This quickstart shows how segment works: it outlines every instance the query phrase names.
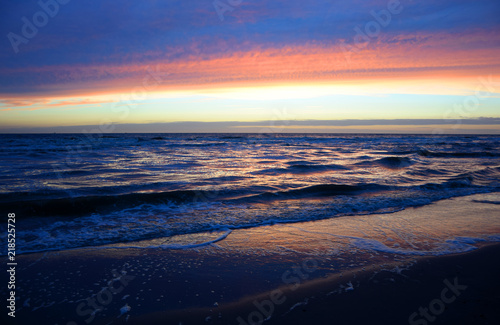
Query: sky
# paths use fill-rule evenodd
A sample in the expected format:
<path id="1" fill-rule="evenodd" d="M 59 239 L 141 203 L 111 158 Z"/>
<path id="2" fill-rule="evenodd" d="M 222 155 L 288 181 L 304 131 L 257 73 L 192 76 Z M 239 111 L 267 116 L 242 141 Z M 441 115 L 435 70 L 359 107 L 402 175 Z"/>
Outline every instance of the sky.
<path id="1" fill-rule="evenodd" d="M 439 1 L 383 0 L 347 1 L 325 0 L 170 0 L 115 1 L 109 0 L 5 0 L 0 5 L 0 133 L 53 132 L 340 132 L 393 133 L 500 133 L 500 0 L 447 0 Z"/>

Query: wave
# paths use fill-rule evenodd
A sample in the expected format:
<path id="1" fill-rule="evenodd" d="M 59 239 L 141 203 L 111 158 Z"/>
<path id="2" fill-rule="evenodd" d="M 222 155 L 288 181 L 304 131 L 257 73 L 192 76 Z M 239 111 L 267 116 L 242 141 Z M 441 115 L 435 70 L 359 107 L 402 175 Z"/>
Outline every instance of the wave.
<path id="1" fill-rule="evenodd" d="M 373 160 L 364 160 L 356 163 L 353 165 L 360 167 L 368 167 L 379 166 L 390 169 L 399 169 L 407 167 L 412 165 L 415 163 L 411 159 L 407 157 L 391 156 Z"/>
<path id="2" fill-rule="evenodd" d="M 391 213 L 410 207 L 426 205 L 438 200 L 477 193 L 493 192 L 495 189 L 451 181 L 438 184 L 408 187 L 371 184 L 345 185 L 337 184 L 326 184 L 310 186 L 283 191 L 271 191 L 241 198 L 220 199 L 215 192 L 210 192 L 213 197 L 205 197 L 207 201 L 197 198 L 197 204 L 193 201 L 175 204 L 163 198 L 172 196 L 172 192 L 144 195 L 140 194 L 141 201 L 132 195 L 123 195 L 112 199 L 128 203 L 128 207 L 107 203 L 97 212 L 82 216 L 76 216 L 74 209 L 71 214 L 72 218 L 51 214 L 50 222 L 23 220 L 27 215 L 15 213 L 19 218 L 20 253 L 77 248 L 88 246 L 119 244 L 142 241 L 149 241 L 138 246 L 145 247 L 171 249 L 179 249 L 206 245 L 225 238 L 230 230 L 282 223 L 293 223 L 357 215 L 380 213 Z M 159 198 L 163 200 L 146 203 L 148 196 Z M 176 191 L 175 195 L 180 196 L 189 192 Z M 52 205 L 53 211 L 59 211 L 57 205 Z M 103 196 L 102 201 L 110 198 Z M 67 204 L 72 204 L 69 198 Z"/>
<path id="3" fill-rule="evenodd" d="M 413 162 L 410 158 L 406 157 L 386 157 L 376 160 L 375 159 L 375 163 L 381 166 L 391 169 L 398 169 L 410 166 L 414 163 Z"/>
<path id="4" fill-rule="evenodd" d="M 283 190 L 270 186 L 252 186 L 244 188 L 221 190 L 217 188 L 209 190 L 193 189 L 150 192 L 136 192 L 120 194 L 114 194 L 121 189 L 112 188 L 95 195 L 89 195 L 81 194 L 68 197 L 68 191 L 57 190 L 38 192 L 20 192 L 0 194 L 0 203 L 5 210 L 13 211 L 22 216 L 80 216 L 95 213 L 103 213 L 120 209 L 124 209 L 144 204 L 172 204 L 193 205 L 210 202 L 239 203 L 269 202 L 281 200 L 332 197 L 342 195 L 354 196 L 366 193 L 374 194 L 389 191 L 399 193 L 411 190 L 423 191 L 447 191 L 455 189 L 486 190 L 498 190 L 500 186 L 500 167 L 488 167 L 423 184 L 410 186 L 401 184 L 389 185 L 374 183 L 340 184 L 328 183 Z M 392 169 L 411 164 L 410 159 L 380 159 L 377 163 Z M 291 165 L 292 171 L 304 173 L 321 171 L 324 166 L 320 165 Z M 209 184 L 223 186 L 245 178 L 231 177 L 213 178 Z M 281 170 L 267 170 L 267 172 L 290 172 L 288 168 Z M 333 170 L 339 167 L 334 165 L 327 167 Z M 95 190 L 89 189 L 87 193 L 95 193 Z"/>
<path id="5" fill-rule="evenodd" d="M 495 152 L 492 147 L 488 147 L 480 146 L 481 150 L 480 152 L 476 151 L 434 151 L 426 149 L 408 150 L 402 150 L 380 151 L 372 151 L 371 154 L 378 155 L 391 155 L 400 156 L 417 155 L 422 157 L 433 158 L 493 158 L 500 157 L 500 152 Z M 477 147 L 476 147 L 470 149 L 474 149 L 477 150 Z"/>
<path id="6" fill-rule="evenodd" d="M 111 211 L 117 209 L 121 209 L 147 203 L 152 204 L 193 202 L 194 203 L 201 201 L 207 197 L 219 197 L 219 192 L 215 191 L 181 190 L 175 191 L 151 193 L 134 193 L 119 195 L 108 195 L 80 196 L 50 199 L 37 199 L 29 200 L 31 192 L 24 195 L 19 195 L 23 193 L 15 193 L 7 195 L 2 195 L 4 198 L 8 196 L 16 198 L 17 201 L 2 202 L 2 206 L 7 210 L 16 212 L 18 216 L 80 216 L 93 213 Z M 23 197 L 26 200 L 20 201 Z"/>
<path id="7" fill-rule="evenodd" d="M 202 143 L 169 143 L 168 146 L 171 147 L 210 147 L 225 146 L 229 144 L 226 142 L 204 142 Z"/>
<path id="8" fill-rule="evenodd" d="M 350 168 L 345 166 L 333 164 L 322 165 L 310 164 L 290 164 L 292 165 L 285 168 L 277 168 L 265 169 L 253 172 L 251 173 L 254 175 L 270 175 L 293 174 L 306 174 L 321 173 L 333 171 L 345 170 L 349 170 Z"/>
<path id="9" fill-rule="evenodd" d="M 16 212 L 19 216 L 80 216 L 95 213 L 103 213 L 119 209 L 124 209 L 143 204 L 163 204 L 167 203 L 180 204 L 190 204 L 203 203 L 209 201 L 242 202 L 269 201 L 279 199 L 333 196 L 338 195 L 352 195 L 360 192 L 386 189 L 387 186 L 372 184 L 349 185 L 323 184 L 285 191 L 268 191 L 255 195 L 254 189 L 228 191 L 206 190 L 183 190 L 149 193 L 134 193 L 118 195 L 103 195 L 83 196 L 49 199 L 30 199 L 31 193 L 20 194 L 20 193 L 1 195 L 5 209 Z M 17 201 L 9 201 L 8 197 L 17 199 Z"/>
<path id="10" fill-rule="evenodd" d="M 278 201 L 270 205 L 254 204 L 247 201 L 241 202 L 234 201 L 227 204 L 206 204 L 198 206 L 179 206 L 164 204 L 144 204 L 132 208 L 117 210 L 107 213 L 98 213 L 83 217 L 68 219 L 58 218 L 48 223 L 38 226 L 28 221 L 20 227 L 20 245 L 19 254 L 44 251 L 77 248 L 100 245 L 129 246 L 171 249 L 180 249 L 207 245 L 223 239 L 229 234 L 231 230 L 283 223 L 293 223 L 349 216 L 397 212 L 407 207 L 426 205 L 441 199 L 457 196 L 488 192 L 484 189 L 445 191 L 440 190 L 432 191 L 415 189 L 398 193 L 395 197 L 388 192 L 383 192 L 376 196 L 368 195 L 337 196 L 325 201 L 305 200 L 300 202 Z M 344 187 L 326 185 L 295 190 L 295 193 L 307 192 L 331 194 L 334 192 L 346 194 Z M 365 248 L 384 249 L 364 242 Z M 356 187 L 346 189 L 355 192 Z"/>
<path id="11" fill-rule="evenodd" d="M 302 188 L 285 191 L 268 192 L 259 194 L 241 199 L 231 200 L 234 202 L 256 202 L 291 199 L 303 198 L 326 197 L 341 195 L 353 195 L 368 192 L 375 192 L 390 189 L 390 186 L 374 184 L 344 185 L 334 184 L 323 184 L 319 185 L 315 185 Z"/>
<path id="12" fill-rule="evenodd" d="M 248 137 L 240 136 L 223 136 L 219 137 L 219 139 L 245 139 Z"/>
<path id="13" fill-rule="evenodd" d="M 132 248 L 137 249 L 155 249 L 153 248 L 168 249 L 179 250 L 184 249 L 197 248 L 207 246 L 216 243 L 225 239 L 231 234 L 232 230 L 228 229 L 223 229 L 219 231 L 215 231 L 208 233 L 197 233 L 197 238 L 201 235 L 207 234 L 209 238 L 209 236 L 224 231 L 224 232 L 213 239 L 205 238 L 202 240 L 196 240 L 190 239 L 193 237 L 192 234 L 182 235 L 178 235 L 170 237 L 162 243 L 158 244 L 134 245 L 127 244 L 120 246 L 105 246 L 94 248 L 88 248 L 91 249 L 128 249 Z M 172 243 L 174 237 L 188 237 L 180 242 Z"/>
<path id="14" fill-rule="evenodd" d="M 429 177 L 442 176 L 449 175 L 451 172 L 447 170 L 438 168 L 417 167 L 417 168 L 410 170 L 406 171 L 407 175 L 423 177 Z"/>
<path id="15" fill-rule="evenodd" d="M 425 157 L 436 158 L 493 158 L 500 157 L 500 153 L 491 152 L 487 151 L 477 152 L 438 152 L 422 149 L 415 151 L 418 155 Z"/>

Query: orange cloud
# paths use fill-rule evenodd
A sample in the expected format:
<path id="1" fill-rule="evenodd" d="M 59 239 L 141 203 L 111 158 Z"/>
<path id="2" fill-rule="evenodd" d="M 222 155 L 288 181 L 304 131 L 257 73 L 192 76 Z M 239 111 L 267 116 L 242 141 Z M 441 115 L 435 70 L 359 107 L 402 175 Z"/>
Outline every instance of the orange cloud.
<path id="1" fill-rule="evenodd" d="M 15 98 L 9 98 L 5 99 L 1 99 L 0 102 L 3 106 L 10 106 L 0 111 L 9 111 L 14 109 L 20 111 L 32 111 L 42 109 L 46 109 L 67 106 L 71 107 L 81 105 L 87 105 L 102 104 L 107 102 L 111 102 L 111 100 L 102 99 L 91 99 L 87 98 L 83 99 L 73 98 L 65 100 L 56 98 L 55 99 L 49 98 L 38 99 L 38 98 L 19 99 Z"/>
<path id="2" fill-rule="evenodd" d="M 306 46 L 293 46 L 265 49 L 255 47 L 249 51 L 203 57 L 189 56 L 180 60 L 168 61 L 158 60 L 145 63 L 118 65 L 72 66 L 66 65 L 10 69 L 4 73 L 35 73 L 50 76 L 53 81 L 37 88 L 38 94 L 27 94 L 31 99 L 11 94 L 9 100 L 3 100 L 4 105 L 23 106 L 43 105 L 49 107 L 102 103 L 98 100 L 72 102 L 72 100 L 46 103 L 49 96 L 52 100 L 86 96 L 101 96 L 118 93 L 172 91 L 187 91 L 210 88 L 252 86 L 279 84 L 314 84 L 318 83 L 352 85 L 366 82 L 379 83 L 389 79 L 394 83 L 411 80 L 415 85 L 432 80 L 454 84 L 475 80 L 479 76 L 500 76 L 500 65 L 497 59 L 500 55 L 500 48 L 479 46 L 478 44 L 500 44 L 500 33 L 478 31 L 463 35 L 435 34 L 423 34 L 390 36 L 384 35 L 357 46 L 349 40 L 329 46 L 313 43 Z"/>

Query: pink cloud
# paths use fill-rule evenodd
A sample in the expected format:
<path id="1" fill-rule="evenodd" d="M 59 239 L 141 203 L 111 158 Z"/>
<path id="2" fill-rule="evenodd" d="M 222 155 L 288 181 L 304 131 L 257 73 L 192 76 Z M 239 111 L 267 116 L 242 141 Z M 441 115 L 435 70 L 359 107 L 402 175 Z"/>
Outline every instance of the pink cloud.
<path id="1" fill-rule="evenodd" d="M 97 104 L 97 102 L 79 103 L 70 102 L 54 103 L 43 102 L 43 98 L 54 96 L 82 96 L 124 91 L 143 86 L 145 78 L 156 82 L 166 88 L 175 89 L 204 85 L 217 85 L 223 83 L 251 82 L 255 83 L 284 82 L 306 82 L 312 80 L 332 81 L 336 82 L 385 78 L 410 78 L 426 76 L 437 76 L 453 78 L 500 73 L 498 59 L 500 50 L 497 46 L 485 47 L 484 44 L 500 44 L 500 34 L 492 32 L 473 31 L 468 34 L 455 35 L 422 33 L 401 35 L 382 35 L 356 47 L 350 39 L 331 45 L 313 43 L 306 45 L 263 49 L 258 45 L 247 51 L 236 51 L 229 53 L 199 56 L 193 55 L 174 60 L 152 60 L 145 63 L 105 65 L 68 65 L 16 68 L 7 69 L 1 72 L 8 74 L 34 73 L 47 76 L 50 81 L 36 88 L 46 95 L 30 95 L 35 99 L 22 99 L 17 95 L 10 100 L 2 100 L 8 106 L 28 106 L 38 104 L 50 107 L 68 105 Z M 200 46 L 193 43 L 193 53 Z M 224 40 L 224 48 L 232 45 Z"/>
<path id="2" fill-rule="evenodd" d="M 84 99 L 74 99 L 66 100 L 47 98 L 41 98 L 23 99 L 12 98 L 8 99 L 1 99 L 0 104 L 10 107 L 0 110 L 5 111 L 9 111 L 13 110 L 24 111 L 31 111 L 43 109 L 47 109 L 67 106 L 70 107 L 82 105 L 99 105 L 104 103 L 111 102 L 111 100 L 94 100 L 86 98 Z"/>

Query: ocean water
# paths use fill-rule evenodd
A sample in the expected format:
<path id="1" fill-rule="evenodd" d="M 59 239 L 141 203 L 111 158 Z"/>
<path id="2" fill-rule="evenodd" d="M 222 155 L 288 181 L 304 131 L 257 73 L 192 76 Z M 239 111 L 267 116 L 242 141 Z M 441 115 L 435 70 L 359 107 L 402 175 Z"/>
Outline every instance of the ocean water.
<path id="1" fill-rule="evenodd" d="M 274 134 L 53 134 L 49 135 L 0 135 L 0 206 L 3 213 L 15 213 L 17 254 L 69 249 L 157 239 L 157 246 L 169 249 L 195 247 L 216 242 L 225 238 L 232 230 L 279 223 L 286 223 L 393 212 L 409 207 L 426 205 L 442 199 L 480 193 L 498 192 L 500 188 L 500 136 L 388 135 Z M 176 243 L 173 239 L 189 233 L 192 243 Z M 6 235 L 6 224 L 1 224 L 1 231 Z M 1 253 L 6 254 L 4 246 Z"/>

